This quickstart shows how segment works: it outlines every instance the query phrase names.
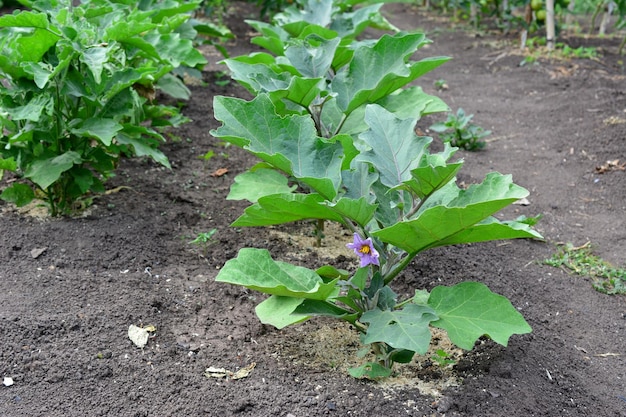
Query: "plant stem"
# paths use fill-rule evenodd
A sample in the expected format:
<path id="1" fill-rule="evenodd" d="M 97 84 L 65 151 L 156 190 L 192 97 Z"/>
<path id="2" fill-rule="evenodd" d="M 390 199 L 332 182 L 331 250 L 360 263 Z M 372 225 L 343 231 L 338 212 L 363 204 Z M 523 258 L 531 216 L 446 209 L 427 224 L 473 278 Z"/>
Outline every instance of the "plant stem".
<path id="1" fill-rule="evenodd" d="M 410 263 L 417 254 L 418 253 L 409 254 L 398 263 L 384 278 L 384 284 L 387 285 Z"/>
<path id="2" fill-rule="evenodd" d="M 316 229 L 316 247 L 321 247 L 322 236 L 323 234 L 325 224 L 324 223 L 324 219 L 319 219 L 317 220 Z"/>

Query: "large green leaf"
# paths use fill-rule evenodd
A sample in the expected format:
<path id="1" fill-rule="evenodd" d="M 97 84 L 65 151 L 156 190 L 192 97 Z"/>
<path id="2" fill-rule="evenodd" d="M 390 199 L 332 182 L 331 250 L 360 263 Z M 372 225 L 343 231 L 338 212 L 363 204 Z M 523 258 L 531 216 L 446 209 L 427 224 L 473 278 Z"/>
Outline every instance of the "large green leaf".
<path id="1" fill-rule="evenodd" d="M 359 35 L 368 27 L 375 27 L 384 30 L 397 31 L 397 29 L 385 19 L 379 11 L 383 4 L 381 1 L 380 3 L 358 8 L 354 12 L 342 13 L 335 16 L 330 26 L 331 29 L 337 32 L 340 37 L 352 39 Z"/>
<path id="2" fill-rule="evenodd" d="M 227 65 L 231 73 L 231 77 L 243 85 L 250 91 L 255 94 L 287 89 L 294 75 L 283 68 L 277 65 L 274 57 L 266 53 L 253 53 L 248 56 L 242 56 L 230 59 L 226 59 L 221 62 Z"/>
<path id="3" fill-rule="evenodd" d="M 419 167 L 411 171 L 411 179 L 403 183 L 409 188 L 421 199 L 425 199 L 454 180 L 456 174 L 463 164 L 463 160 L 453 163 L 447 163 L 448 159 L 456 152 L 456 148 L 452 148 L 448 143 L 444 143 L 444 152 L 433 154 L 426 154 L 420 162 Z"/>
<path id="4" fill-rule="evenodd" d="M 243 215 L 238 218 L 232 225 L 237 227 L 248 226 L 263 226 L 287 223 L 300 220 L 313 219 L 324 219 L 331 220 L 343 223 L 343 218 L 336 212 L 324 204 L 326 200 L 318 194 L 293 194 L 277 194 L 260 197 L 256 203 L 245 210 Z"/>
<path id="5" fill-rule="evenodd" d="M 319 138 L 312 120 L 309 116 L 291 115 L 283 117 L 277 115 L 273 103 L 266 94 L 261 94 L 250 102 L 228 97 L 216 97 L 214 103 L 214 113 L 216 118 L 223 123 L 221 127 L 211 132 L 215 136 L 244 148 L 275 167 L 309 185 L 329 199 L 336 195 L 341 179 L 341 167 L 343 148 L 340 143 Z"/>
<path id="6" fill-rule="evenodd" d="M 368 150 L 357 156 L 356 160 L 369 163 L 379 171 L 381 183 L 389 187 L 394 187 L 411 178 L 411 170 L 417 168 L 423 155 L 432 139 L 427 137 L 418 137 L 414 132 L 416 120 L 412 119 L 399 119 L 379 105 L 374 104 L 366 106 L 365 120 L 371 129 L 358 136 L 369 146 Z"/>
<path id="7" fill-rule="evenodd" d="M 24 174 L 25 177 L 30 179 L 42 189 L 46 189 L 60 178 L 62 173 L 70 169 L 75 165 L 82 163 L 82 158 L 76 151 L 69 151 L 60 155 L 44 159 L 34 161 L 26 170 Z"/>
<path id="8" fill-rule="evenodd" d="M 358 318 L 358 314 L 342 308 L 331 302 L 324 300 L 306 299 L 296 307 L 294 311 L 295 314 L 313 316 L 325 316 L 340 319 L 354 323 L 354 321 Z"/>
<path id="9" fill-rule="evenodd" d="M 441 98 L 427 94 L 418 86 L 414 86 L 398 91 L 375 102 L 393 113 L 400 119 L 410 118 L 419 120 L 425 115 L 440 112 L 449 112 L 449 107 Z"/>
<path id="10" fill-rule="evenodd" d="M 300 298 L 306 298 L 324 300 L 336 292 L 336 279 L 326 284 L 315 271 L 302 267 L 279 261 L 274 261 L 267 250 L 251 248 L 242 248 L 239 252 L 237 257 L 226 262 L 216 277 L 216 281 L 239 285 L 268 294 Z"/>
<path id="11" fill-rule="evenodd" d="M 361 322 L 369 323 L 367 331 L 363 338 L 363 343 L 369 344 L 376 342 L 384 342 L 396 349 L 405 349 L 416 352 L 420 354 L 425 354 L 430 344 L 431 335 L 429 327 L 429 323 L 438 318 L 434 310 L 427 306 L 423 306 L 415 304 L 408 304 L 401 310 L 384 310 L 376 309 L 365 312 L 360 319 Z"/>
<path id="12" fill-rule="evenodd" d="M 125 125 L 123 130 L 118 132 L 116 139 L 117 143 L 131 146 L 135 156 L 148 156 L 167 168 L 171 168 L 169 161 L 165 155 L 156 147 L 158 142 L 162 138 L 160 135 L 153 131 L 144 127 Z M 147 139 L 151 136 L 156 139 Z"/>
<path id="13" fill-rule="evenodd" d="M 295 40 L 286 48 L 284 53 L 291 63 L 299 72 L 302 76 L 310 78 L 326 77 L 334 58 L 335 50 L 341 41 L 340 37 L 328 40 L 323 38 L 318 35 L 311 34 L 304 39 Z"/>
<path id="14" fill-rule="evenodd" d="M 503 239 L 522 237 L 536 237 L 525 230 L 515 227 L 506 227 L 494 226 L 489 222 L 482 232 L 490 232 L 489 236 L 483 236 L 470 229 L 496 212 L 521 198 L 528 196 L 528 191 L 512 183 L 511 176 L 492 173 L 479 185 L 471 187 L 467 190 L 456 190 L 456 197 L 447 196 L 447 201 L 441 201 L 419 212 L 417 218 L 400 222 L 372 233 L 375 237 L 411 253 L 416 253 L 429 248 L 445 245 L 455 242 L 455 235 L 465 243 L 472 243 L 471 237 L 482 240 Z M 447 187 L 433 194 L 433 200 L 438 193 L 447 194 L 452 187 Z"/>
<path id="15" fill-rule="evenodd" d="M 116 22 L 112 25 L 106 28 L 104 40 L 109 41 L 116 41 L 123 42 L 130 38 L 140 35 L 157 27 L 157 25 L 148 21 L 143 22 L 133 21 L 121 20 Z"/>
<path id="16" fill-rule="evenodd" d="M 321 88 L 324 84 L 321 78 L 308 78 L 292 77 L 288 86 L 281 90 L 277 90 L 270 93 L 273 102 L 277 103 L 279 99 L 285 99 L 297 104 L 306 109 L 321 94 Z"/>
<path id="17" fill-rule="evenodd" d="M 256 306 L 255 311 L 259 319 L 262 323 L 271 325 L 279 329 L 302 322 L 312 317 L 305 314 L 295 314 L 294 311 L 302 302 L 307 301 L 303 298 L 296 298 L 288 296 L 283 296 L 273 295 L 268 298 Z"/>
<path id="18" fill-rule="evenodd" d="M 101 83 L 101 75 L 105 65 L 108 61 L 108 53 L 112 46 L 103 46 L 97 45 L 86 49 L 81 53 L 80 59 L 89 69 L 93 76 L 96 83 L 99 84 Z"/>
<path id="19" fill-rule="evenodd" d="M 42 12 L 26 11 L 16 10 L 11 14 L 7 14 L 0 16 L 0 27 L 22 27 L 41 28 L 45 29 L 49 27 L 49 23 L 47 14 Z"/>
<path id="20" fill-rule="evenodd" d="M 181 39 L 180 35 L 176 33 L 163 34 L 165 35 L 153 34 L 145 35 L 145 40 L 151 43 L 158 52 L 161 59 L 169 61 L 174 68 L 183 65 L 194 67 L 206 64 L 207 62 L 203 55 L 193 47 L 192 41 L 188 39 Z"/>
<path id="21" fill-rule="evenodd" d="M 334 203 L 326 203 L 332 210 L 341 215 L 353 220 L 362 227 L 365 227 L 373 217 L 377 207 L 377 205 L 371 204 L 367 201 L 367 197 L 364 196 L 358 199 L 352 199 L 343 197 Z"/>
<path id="22" fill-rule="evenodd" d="M 262 35 L 251 38 L 251 43 L 262 47 L 269 51 L 275 55 L 280 56 L 284 54 L 285 43 L 291 38 L 291 35 L 286 31 L 280 27 L 264 22 L 252 20 L 244 20 L 251 26 Z"/>
<path id="23" fill-rule="evenodd" d="M 96 138 L 102 142 L 106 146 L 111 146 L 112 140 L 123 127 L 113 119 L 95 118 L 84 120 L 81 124 L 70 131 L 74 134 L 81 137 Z"/>
<path id="24" fill-rule="evenodd" d="M 303 9 L 294 6 L 285 8 L 282 13 L 279 13 L 274 16 L 274 20 L 280 25 L 284 26 L 289 23 L 300 22 L 304 22 L 324 27 L 329 25 L 331 22 L 331 17 L 335 9 L 333 0 L 304 0 L 302 3 Z"/>
<path id="25" fill-rule="evenodd" d="M 0 195 L 0 199 L 9 202 L 14 203 L 18 207 L 24 206 L 32 201 L 35 197 L 34 193 L 31 187 L 25 184 L 19 183 L 15 183 L 9 187 L 4 189 Z"/>
<path id="26" fill-rule="evenodd" d="M 481 336 L 486 335 L 499 344 L 506 346 L 511 335 L 530 333 L 532 329 L 508 299 L 492 292 L 484 284 L 476 282 L 464 282 L 451 287 L 443 286 L 434 287 L 428 300 L 428 304 L 438 315 L 440 320 L 434 321 L 430 325 L 446 330 L 451 341 L 461 348 L 469 350 Z"/>
<path id="27" fill-rule="evenodd" d="M 13 32 L 9 29 L 3 30 L 0 36 L 9 38 L 6 45 L 2 48 L 0 55 L 0 69 L 15 78 L 19 78 L 28 76 L 22 67 L 26 62 L 39 63 L 44 55 L 61 37 L 45 29 L 37 28 L 29 35 Z"/>
<path id="28" fill-rule="evenodd" d="M 297 187 L 296 185 L 288 186 L 288 180 L 285 176 L 273 169 L 268 169 L 260 168 L 244 172 L 236 176 L 227 197 L 228 200 L 247 200 L 254 203 L 261 197 L 276 194 L 285 194 L 293 192 Z"/>
<path id="29" fill-rule="evenodd" d="M 402 33 L 392 36 L 384 35 L 373 45 L 364 45 L 356 49 L 352 61 L 347 69 L 338 73 L 331 83 L 331 90 L 337 94 L 337 102 L 340 109 L 348 114 L 363 104 L 372 103 L 390 94 L 419 77 L 447 61 L 447 57 L 433 57 L 409 63 L 409 58 L 419 47 L 428 42 L 423 34 L 415 33 L 410 34 Z"/>
<path id="30" fill-rule="evenodd" d="M 25 105 L 9 109 L 5 109 L 11 116 L 12 120 L 28 120 L 34 122 L 38 122 L 44 114 L 52 115 L 54 102 L 53 97 L 48 93 L 44 93 L 36 96 Z"/>

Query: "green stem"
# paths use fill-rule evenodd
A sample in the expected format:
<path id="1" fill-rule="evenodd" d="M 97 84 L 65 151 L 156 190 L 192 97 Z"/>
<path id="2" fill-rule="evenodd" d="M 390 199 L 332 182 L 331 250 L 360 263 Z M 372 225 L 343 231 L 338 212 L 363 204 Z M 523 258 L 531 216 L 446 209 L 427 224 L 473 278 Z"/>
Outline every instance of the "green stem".
<path id="1" fill-rule="evenodd" d="M 417 253 L 412 253 L 414 254 L 409 254 L 398 263 L 384 278 L 384 284 L 387 285 L 413 260 Z"/>
<path id="2" fill-rule="evenodd" d="M 318 219 L 317 221 L 315 235 L 316 233 L 316 247 L 321 247 L 322 235 L 323 235 L 324 227 L 324 219 Z"/>
<path id="3" fill-rule="evenodd" d="M 344 114 L 342 117 L 342 119 L 339 124 L 337 128 L 332 136 L 334 136 L 338 134 L 342 128 L 346 121 L 348 117 L 348 115 Z"/>

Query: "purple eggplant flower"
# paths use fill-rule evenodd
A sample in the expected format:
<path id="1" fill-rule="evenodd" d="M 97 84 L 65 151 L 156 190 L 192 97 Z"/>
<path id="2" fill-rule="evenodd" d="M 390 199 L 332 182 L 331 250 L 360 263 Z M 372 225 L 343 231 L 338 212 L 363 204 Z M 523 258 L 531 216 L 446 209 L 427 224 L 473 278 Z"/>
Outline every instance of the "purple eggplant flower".
<path id="1" fill-rule="evenodd" d="M 360 266 L 363 267 L 367 266 L 371 264 L 379 266 L 379 254 L 375 249 L 372 242 L 371 238 L 363 239 L 361 237 L 358 233 L 354 233 L 354 242 L 346 245 L 349 248 L 354 250 L 355 254 L 359 256 L 360 260 Z"/>

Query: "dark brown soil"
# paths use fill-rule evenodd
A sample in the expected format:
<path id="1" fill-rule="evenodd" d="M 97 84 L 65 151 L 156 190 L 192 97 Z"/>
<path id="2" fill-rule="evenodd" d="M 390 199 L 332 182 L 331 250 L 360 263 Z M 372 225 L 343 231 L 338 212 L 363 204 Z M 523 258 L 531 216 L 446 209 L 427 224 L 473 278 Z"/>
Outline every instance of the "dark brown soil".
<path id="1" fill-rule="evenodd" d="M 411 384 L 385 389 L 376 382 L 352 379 L 336 365 L 337 357 L 307 362 L 308 348 L 322 326 L 333 324 L 319 319 L 282 332 L 260 325 L 253 311 L 261 295 L 213 281 L 219 268 L 243 246 L 268 248 L 275 257 L 315 267 L 327 262 L 350 269 L 355 260 L 294 245 L 290 240 L 264 229 L 235 229 L 228 226 L 242 211 L 244 204 L 225 199 L 234 176 L 254 163 L 243 151 L 220 144 L 208 132 L 217 126 L 212 116 L 213 95 L 247 95 L 233 83 L 220 87 L 215 84 L 217 65 L 208 66 L 204 86 L 196 86 L 183 112 L 194 120 L 176 133 L 182 139 L 164 146 L 174 169 L 166 170 L 149 160 L 126 160 L 108 186 L 113 192 L 98 198 L 85 216 L 71 219 L 41 219 L 19 214 L 3 202 L 0 220 L 0 376 L 13 378 L 13 386 L 0 386 L 0 415 L 7 416 L 400 416 L 626 416 L 626 298 L 595 292 L 589 280 L 540 263 L 555 252 L 557 242 L 593 243 L 597 254 L 618 265 L 626 264 L 626 172 L 617 170 L 600 174 L 595 168 L 610 160 L 626 161 L 626 82 L 621 57 L 616 54 L 619 39 L 571 38 L 575 46 L 600 46 L 602 53 L 598 60 L 541 61 L 536 65 L 519 66 L 523 58 L 512 39 L 497 33 L 457 30 L 406 5 L 386 6 L 386 14 L 402 29 L 424 29 L 434 42 L 422 55 L 451 55 L 454 59 L 419 81 L 427 92 L 441 95 L 454 110 L 460 107 L 475 115 L 474 122 L 494 132 L 484 152 L 461 152 L 466 162 L 459 181 L 478 182 L 490 170 L 513 174 L 516 182 L 530 190 L 529 205 L 508 207 L 502 218 L 544 214 L 538 228 L 548 241 L 496 242 L 432 250 L 417 259 L 396 284 L 397 291 L 477 279 L 512 300 L 534 329 L 532 334 L 512 337 L 507 348 L 483 340 L 452 369 L 461 382 L 438 397 L 422 394 Z M 257 15 L 238 6 L 226 20 L 239 37 L 228 46 L 237 55 L 251 50 L 241 19 Z M 126 334 L 130 325 L 155 325 L 156 331 L 143 350 L 134 346 Z M 208 378 L 203 374 L 210 365 L 234 371 L 256 363 L 248 377 L 235 380 Z M 200 233 L 216 228 L 215 243 L 204 249 L 188 243 Z M 276 229 L 294 236 L 308 233 L 310 224 Z M 435 380 L 442 374 L 434 367 L 418 376 Z M 433 84 L 443 78 L 450 89 L 436 93 Z M 212 150 L 216 155 L 207 162 L 198 157 Z M 211 176 L 220 167 L 229 170 L 224 176 Z M 425 131 L 433 119 L 420 124 Z M 46 248 L 39 257 L 33 250 Z"/>

